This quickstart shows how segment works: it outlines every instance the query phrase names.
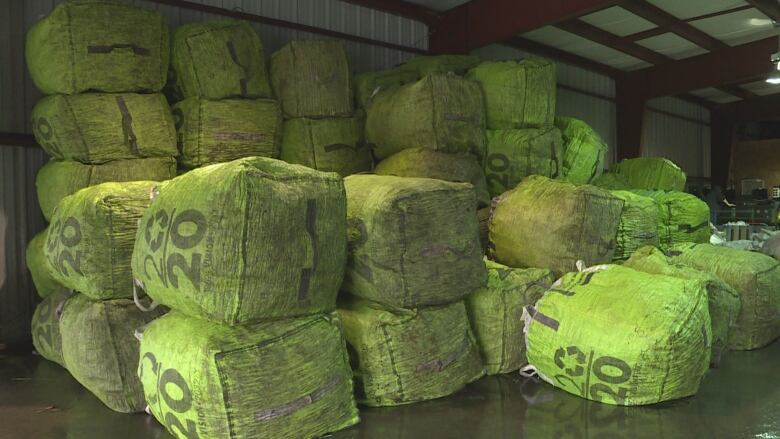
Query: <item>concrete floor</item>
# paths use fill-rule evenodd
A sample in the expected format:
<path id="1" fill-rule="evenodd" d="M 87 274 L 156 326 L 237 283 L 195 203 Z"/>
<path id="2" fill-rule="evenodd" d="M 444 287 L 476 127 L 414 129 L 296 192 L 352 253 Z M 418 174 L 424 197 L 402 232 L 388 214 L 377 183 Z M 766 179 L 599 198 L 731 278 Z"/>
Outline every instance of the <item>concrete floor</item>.
<path id="1" fill-rule="evenodd" d="M 554 389 L 548 385 L 520 378 L 517 374 L 483 379 L 451 397 L 419 404 L 387 409 L 367 409 L 362 411 L 362 424 L 331 436 L 336 439 L 380 438 L 384 439 L 491 438 L 579 438 L 600 439 L 623 438 L 780 438 L 780 341 L 771 346 L 754 352 L 734 352 L 724 358 L 720 368 L 709 373 L 696 397 L 650 407 L 628 408 L 604 405 L 583 400 Z M 112 412 L 82 388 L 59 366 L 33 356 L 0 356 L 0 438 L 138 439 L 170 437 L 152 418 L 143 414 L 125 415 Z"/>

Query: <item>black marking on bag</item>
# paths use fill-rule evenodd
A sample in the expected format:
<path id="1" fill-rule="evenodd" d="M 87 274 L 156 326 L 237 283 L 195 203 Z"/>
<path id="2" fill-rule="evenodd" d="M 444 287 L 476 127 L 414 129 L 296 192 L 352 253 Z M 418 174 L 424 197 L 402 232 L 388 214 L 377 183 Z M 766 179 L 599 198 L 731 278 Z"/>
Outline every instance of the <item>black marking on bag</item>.
<path id="1" fill-rule="evenodd" d="M 132 123 L 132 116 L 123 97 L 117 95 L 116 100 L 117 104 L 122 115 L 122 127 L 124 138 L 124 142 L 128 146 L 131 153 L 136 156 L 140 155 L 137 142 L 137 138 L 133 130 Z"/>
<path id="2" fill-rule="evenodd" d="M 317 389 L 311 393 L 286 404 L 257 412 L 255 414 L 255 420 L 259 422 L 265 422 L 280 417 L 289 415 L 307 406 L 311 405 L 324 398 L 328 393 L 336 388 L 344 379 L 340 376 L 336 376 L 323 386 Z"/>
<path id="3" fill-rule="evenodd" d="M 678 225 L 678 230 L 683 232 L 686 233 L 692 233 L 709 226 L 709 221 L 707 221 L 695 226 L 687 225 L 689 224 L 684 224 Z"/>
<path id="4" fill-rule="evenodd" d="M 425 362 L 417 366 L 416 371 L 419 372 L 426 370 L 433 370 L 440 372 L 452 364 L 459 358 L 466 353 L 471 345 L 471 341 L 468 333 L 467 332 L 457 350 L 451 353 L 443 359 L 436 359 Z"/>
<path id="5" fill-rule="evenodd" d="M 318 259 L 317 232 L 316 229 L 317 207 L 317 203 L 315 199 L 307 199 L 306 218 L 306 230 L 309 237 L 312 248 L 312 267 L 302 269 L 301 277 L 298 295 L 298 300 L 302 301 L 307 299 L 309 293 L 311 278 L 315 272 Z"/>
<path id="6" fill-rule="evenodd" d="M 129 43 L 124 44 L 102 45 L 91 45 L 87 47 L 87 52 L 90 54 L 107 54 L 113 52 L 114 50 L 131 49 L 135 55 L 144 56 L 150 56 L 150 50 L 144 47 L 135 44 Z"/>
<path id="7" fill-rule="evenodd" d="M 247 85 L 246 70 L 244 66 L 240 64 L 234 43 L 231 41 L 227 41 L 226 43 L 228 51 L 232 61 L 239 67 L 240 67 L 244 75 L 239 81 L 240 83 L 240 90 L 241 96 L 247 96 Z"/>
<path id="8" fill-rule="evenodd" d="M 554 165 L 554 169 L 555 169 L 553 173 L 551 173 L 551 178 L 554 178 L 553 179 L 558 177 L 560 171 L 559 166 L 559 161 L 555 148 L 555 143 L 551 141 L 550 145 L 551 149 L 551 160 Z"/>
<path id="9" fill-rule="evenodd" d="M 595 274 L 595 272 L 591 272 L 587 273 L 581 285 L 584 286 L 589 284 L 592 278 Z"/>
<path id="10" fill-rule="evenodd" d="M 327 145 L 323 147 L 324 151 L 327 153 L 336 151 L 344 149 L 348 149 L 355 150 L 358 148 L 342 143 L 337 143 L 335 144 Z"/>
<path id="11" fill-rule="evenodd" d="M 265 141 L 268 136 L 264 133 L 236 132 L 218 132 L 213 134 L 213 139 L 219 141 Z"/>
<path id="12" fill-rule="evenodd" d="M 558 321 L 550 317 L 545 315 L 538 311 L 532 306 L 527 306 L 526 308 L 527 312 L 531 315 L 532 319 L 546 326 L 555 331 L 557 331 L 560 325 Z"/>

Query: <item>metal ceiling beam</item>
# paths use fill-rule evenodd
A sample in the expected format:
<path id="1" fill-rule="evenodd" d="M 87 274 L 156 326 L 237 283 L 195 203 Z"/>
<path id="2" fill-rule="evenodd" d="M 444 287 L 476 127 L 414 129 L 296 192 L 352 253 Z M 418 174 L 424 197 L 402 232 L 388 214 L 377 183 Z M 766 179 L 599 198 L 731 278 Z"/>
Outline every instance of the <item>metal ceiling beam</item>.
<path id="1" fill-rule="evenodd" d="M 618 36 L 612 33 L 578 19 L 568 21 L 556 24 L 555 26 L 563 30 L 629 55 L 655 65 L 667 63 L 672 61 L 672 59 L 652 50 L 635 43 L 625 40 Z"/>
<path id="2" fill-rule="evenodd" d="M 521 37 L 514 37 L 505 41 L 503 44 L 538 55 L 559 61 L 607 76 L 614 78 L 623 72 L 618 69 L 566 51 Z"/>
<path id="3" fill-rule="evenodd" d="M 721 16 L 739 12 L 754 8 L 749 5 L 745 5 L 721 11 L 710 13 L 681 20 L 686 23 L 689 23 L 697 21 Z M 672 31 L 671 29 L 665 26 L 661 26 L 647 30 L 624 36 L 624 38 L 633 41 L 638 41 L 667 33 Z"/>
<path id="4" fill-rule="evenodd" d="M 777 21 L 780 21 L 780 2 L 777 0 L 746 0 L 749 4 L 759 10 L 766 15 L 771 18 Z"/>
<path id="5" fill-rule="evenodd" d="M 431 9 L 416 4 L 401 0 L 340 0 L 344 2 L 360 6 L 415 20 L 430 26 L 438 17 L 439 13 Z"/>

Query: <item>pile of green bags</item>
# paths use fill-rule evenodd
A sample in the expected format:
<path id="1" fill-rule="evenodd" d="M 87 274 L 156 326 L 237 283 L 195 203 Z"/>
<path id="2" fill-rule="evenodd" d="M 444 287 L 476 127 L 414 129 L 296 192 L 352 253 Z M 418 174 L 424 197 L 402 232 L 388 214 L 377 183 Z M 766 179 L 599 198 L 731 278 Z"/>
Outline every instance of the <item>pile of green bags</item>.
<path id="1" fill-rule="evenodd" d="M 563 117 L 555 117 L 555 124 L 562 134 L 564 145 L 564 151 L 562 163 L 561 176 L 564 180 L 577 184 L 589 184 L 602 175 L 604 164 L 608 150 L 608 146 L 596 131 L 584 122 L 575 118 Z"/>
<path id="2" fill-rule="evenodd" d="M 646 192 L 636 192 L 650 197 L 656 201 L 659 213 L 658 232 L 661 249 L 665 250 L 678 244 L 689 243 L 708 243 L 711 235 L 709 205 L 694 195 L 682 192 Z"/>
<path id="3" fill-rule="evenodd" d="M 676 164 L 667 159 L 652 157 L 641 157 L 632 159 L 626 159 L 616 164 L 611 168 L 610 172 L 595 180 L 594 184 L 608 189 L 619 190 L 677 191 L 684 191 L 687 176 Z"/>
<path id="4" fill-rule="evenodd" d="M 451 74 L 464 75 L 470 69 L 478 65 L 481 61 L 480 57 L 467 55 L 440 55 L 436 56 L 416 56 L 411 58 L 397 68 L 405 72 L 413 72 L 419 78 L 433 74 Z"/>
<path id="5" fill-rule="evenodd" d="M 611 191 L 611 194 L 624 202 L 615 242 L 615 252 L 613 258 L 614 262 L 627 259 L 637 250 L 645 246 L 651 246 L 658 247 L 660 243 L 658 234 L 659 220 L 659 213 L 657 204 L 652 198 L 625 191 Z"/>
<path id="6" fill-rule="evenodd" d="M 298 118 L 285 121 L 283 139 L 281 149 L 281 159 L 287 162 L 302 165 L 325 172 L 335 172 L 343 176 L 364 172 L 371 170 L 373 163 L 370 149 L 364 141 L 364 118 L 359 116 L 352 117 L 315 119 L 311 118 Z"/>
<path id="7" fill-rule="evenodd" d="M 62 352 L 62 340 L 59 323 L 60 318 L 64 304 L 72 295 L 68 290 L 62 290 L 47 295 L 37 306 L 32 318 L 31 327 L 32 342 L 36 352 L 46 359 L 66 368 Z"/>
<path id="8" fill-rule="evenodd" d="M 487 130 L 487 151 L 484 166 L 488 187 L 491 196 L 496 197 L 513 188 L 526 177 L 532 175 L 539 175 L 551 178 L 557 178 L 561 171 L 561 159 L 563 155 L 561 134 L 559 130 L 551 125 L 543 128 L 534 128 L 499 130 Z"/>
<path id="9" fill-rule="evenodd" d="M 417 81 L 419 77 L 416 71 L 410 70 L 405 70 L 397 68 L 374 72 L 366 72 L 355 74 L 354 79 L 354 89 L 356 105 L 360 108 L 364 109 L 368 107 L 379 92 L 385 90 L 399 87 L 405 84 Z"/>
<path id="10" fill-rule="evenodd" d="M 41 298 L 45 298 L 53 294 L 65 292 L 69 290 L 56 280 L 53 267 L 49 265 L 48 261 L 45 255 L 45 247 L 47 243 L 47 231 L 45 230 L 35 235 L 28 245 L 26 251 L 26 264 L 30 272 L 33 283 L 38 294 Z"/>

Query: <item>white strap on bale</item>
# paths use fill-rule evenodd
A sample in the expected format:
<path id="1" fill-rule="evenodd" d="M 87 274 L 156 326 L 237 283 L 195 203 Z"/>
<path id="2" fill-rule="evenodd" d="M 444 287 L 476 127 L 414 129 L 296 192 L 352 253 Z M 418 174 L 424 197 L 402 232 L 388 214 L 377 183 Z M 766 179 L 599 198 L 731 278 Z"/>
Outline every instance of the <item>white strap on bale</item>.
<path id="1" fill-rule="evenodd" d="M 159 303 L 152 300 L 150 305 L 148 307 L 143 305 L 140 300 L 138 293 L 138 289 L 144 290 L 144 286 L 142 281 L 138 279 L 134 279 L 133 284 L 133 300 L 138 309 L 139 309 L 143 312 L 151 312 L 159 306 Z"/>

